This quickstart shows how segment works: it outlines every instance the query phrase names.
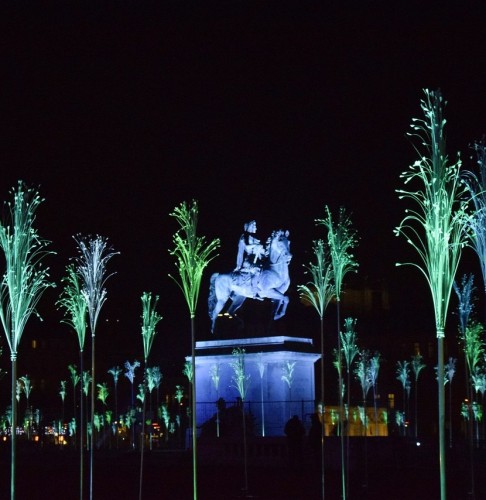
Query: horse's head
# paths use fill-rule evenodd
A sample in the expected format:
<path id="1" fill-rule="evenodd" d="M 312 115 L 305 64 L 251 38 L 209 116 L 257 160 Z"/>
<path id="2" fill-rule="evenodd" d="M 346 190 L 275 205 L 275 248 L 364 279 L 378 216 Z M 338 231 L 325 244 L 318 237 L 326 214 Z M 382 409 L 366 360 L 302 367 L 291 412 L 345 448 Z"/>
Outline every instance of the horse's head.
<path id="1" fill-rule="evenodd" d="M 292 257 L 290 250 L 289 231 L 277 230 L 272 232 L 269 243 L 269 260 L 271 264 L 275 264 L 279 263 L 284 262 L 288 265 Z"/>

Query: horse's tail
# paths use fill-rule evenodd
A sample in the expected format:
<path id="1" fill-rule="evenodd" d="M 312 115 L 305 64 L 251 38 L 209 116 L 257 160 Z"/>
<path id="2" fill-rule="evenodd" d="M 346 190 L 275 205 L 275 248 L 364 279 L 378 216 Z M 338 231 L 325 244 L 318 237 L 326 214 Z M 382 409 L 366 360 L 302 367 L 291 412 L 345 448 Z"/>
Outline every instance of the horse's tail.
<path id="1" fill-rule="evenodd" d="M 217 302 L 217 299 L 215 289 L 215 281 L 219 273 L 215 273 L 211 276 L 210 281 L 209 293 L 208 302 L 208 310 L 209 316 L 212 320 L 213 318 L 213 312 Z"/>

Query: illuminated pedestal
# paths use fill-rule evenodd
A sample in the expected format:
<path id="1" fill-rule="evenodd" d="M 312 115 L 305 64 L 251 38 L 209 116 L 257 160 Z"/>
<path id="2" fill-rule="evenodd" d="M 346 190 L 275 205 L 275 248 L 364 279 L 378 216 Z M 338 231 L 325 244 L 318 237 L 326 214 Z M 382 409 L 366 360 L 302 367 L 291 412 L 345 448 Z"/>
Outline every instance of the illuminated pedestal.
<path id="1" fill-rule="evenodd" d="M 296 413 L 304 422 L 313 411 L 315 395 L 314 366 L 320 355 L 315 353 L 311 339 L 283 336 L 273 336 L 257 338 L 214 340 L 196 342 L 196 379 L 197 425 L 200 426 L 216 413 L 216 401 L 222 397 L 228 406 L 234 405 L 240 395 L 233 380 L 234 371 L 230 364 L 236 360 L 232 353 L 235 348 L 245 349 L 245 374 L 250 376 L 245 402 L 245 411 L 251 411 L 255 419 L 255 435 L 274 436 L 284 435 L 284 425 L 290 417 Z M 281 377 L 287 373 L 289 365 L 293 364 L 291 388 Z M 212 376 L 217 368 L 219 375 L 218 388 Z"/>

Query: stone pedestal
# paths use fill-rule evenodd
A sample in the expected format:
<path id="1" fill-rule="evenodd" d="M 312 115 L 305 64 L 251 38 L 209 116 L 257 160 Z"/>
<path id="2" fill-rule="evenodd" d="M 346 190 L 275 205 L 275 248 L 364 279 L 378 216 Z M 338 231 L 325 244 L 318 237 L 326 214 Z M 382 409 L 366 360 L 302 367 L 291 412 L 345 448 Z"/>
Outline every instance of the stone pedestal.
<path id="1" fill-rule="evenodd" d="M 232 352 L 238 348 L 244 349 L 245 375 L 249 376 L 247 393 L 244 402 L 246 412 L 251 412 L 255 421 L 254 432 L 256 436 L 282 436 L 285 424 L 292 415 L 297 415 L 306 424 L 310 414 L 314 411 L 315 387 L 314 366 L 320 355 L 316 353 L 311 339 L 283 336 L 254 338 L 215 340 L 196 342 L 196 383 L 197 423 L 198 427 L 216 415 L 216 401 L 221 397 L 225 402 L 227 407 L 237 404 L 240 394 L 234 381 L 235 373 L 231 365 L 236 359 Z M 288 375 L 292 367 L 291 387 L 282 377 Z M 219 376 L 219 382 L 216 381 L 215 375 Z"/>

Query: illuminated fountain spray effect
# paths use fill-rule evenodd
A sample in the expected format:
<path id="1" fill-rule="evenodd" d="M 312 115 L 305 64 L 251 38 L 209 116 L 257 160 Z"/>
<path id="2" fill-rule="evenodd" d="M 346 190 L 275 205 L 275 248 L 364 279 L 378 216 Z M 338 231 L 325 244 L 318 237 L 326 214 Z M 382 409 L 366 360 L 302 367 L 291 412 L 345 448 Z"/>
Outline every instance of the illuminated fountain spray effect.
<path id="1" fill-rule="evenodd" d="M 198 203 L 194 199 L 191 204 L 184 202 L 174 209 L 170 216 L 175 218 L 180 227 L 173 236 L 174 249 L 170 251 L 171 255 L 176 257 L 176 265 L 179 276 L 179 280 L 170 275 L 182 292 L 188 306 L 191 324 L 191 355 L 192 373 L 195 374 L 195 315 L 203 272 L 211 260 L 217 256 L 216 251 L 220 244 L 219 238 L 207 243 L 204 237 L 197 236 L 198 210 Z M 196 412 L 196 381 L 194 377 L 191 386 L 191 403 L 193 474 L 193 499 L 197 500 L 197 457 Z"/>
<path id="2" fill-rule="evenodd" d="M 37 314 L 36 307 L 45 290 L 54 285 L 49 280 L 48 268 L 43 267 L 42 263 L 45 257 L 53 252 L 47 250 L 48 241 L 41 238 L 34 227 L 35 215 L 37 209 L 43 200 L 35 190 L 27 188 L 21 180 L 15 189 L 10 190 L 14 201 L 5 204 L 6 220 L 0 221 L 0 248 L 3 252 L 5 259 L 5 271 L 0 282 L 0 319 L 10 351 L 11 367 L 11 404 L 12 408 L 11 429 L 11 477 L 10 484 L 11 498 L 15 499 L 16 449 L 17 412 L 15 402 L 15 390 L 17 379 L 17 361 L 19 344 L 27 322 L 32 314 Z"/>
<path id="3" fill-rule="evenodd" d="M 97 322 L 102 308 L 106 300 L 107 292 L 105 286 L 106 282 L 112 274 L 108 275 L 106 267 L 110 259 L 116 254 L 108 244 L 108 240 L 101 236 L 85 238 L 79 235 L 74 238 L 78 246 L 79 255 L 76 259 L 76 271 L 81 278 L 81 292 L 87 306 L 91 337 L 91 375 L 92 379 L 91 388 L 91 423 L 90 450 L 90 500 L 92 500 L 93 496 L 94 452 L 94 436 L 95 396 L 96 382 L 95 359 L 95 338 Z"/>
<path id="4" fill-rule="evenodd" d="M 436 329 L 438 360 L 438 408 L 440 495 L 442 500 L 446 499 L 445 433 L 444 345 L 445 327 L 453 282 L 459 264 L 462 248 L 467 245 L 468 238 L 466 229 L 470 223 L 470 218 L 467 213 L 469 200 L 467 184 L 461 179 L 460 171 L 461 163 L 460 159 L 451 165 L 446 153 L 444 128 L 446 122 L 443 116 L 444 103 L 440 91 L 436 92 L 424 89 L 424 98 L 420 103 L 424 118 L 412 120 L 412 131 L 410 135 L 418 140 L 417 151 L 421 157 L 401 176 L 405 184 L 418 184 L 418 188 L 398 189 L 399 198 L 413 202 L 414 207 L 405 211 L 405 217 L 395 230 L 395 234 L 404 236 L 406 240 L 418 253 L 419 263 L 411 262 L 405 263 L 418 269 L 425 278 L 430 289 L 433 303 Z"/>

